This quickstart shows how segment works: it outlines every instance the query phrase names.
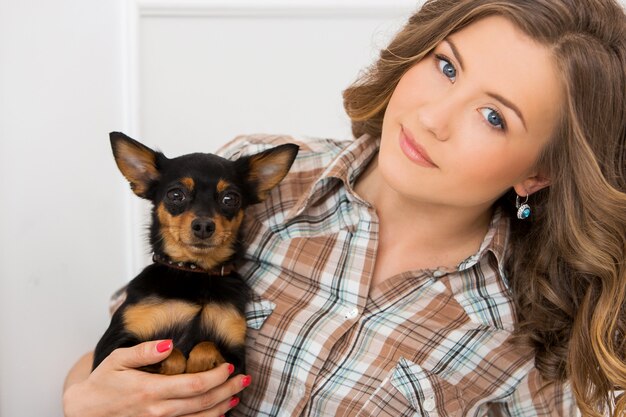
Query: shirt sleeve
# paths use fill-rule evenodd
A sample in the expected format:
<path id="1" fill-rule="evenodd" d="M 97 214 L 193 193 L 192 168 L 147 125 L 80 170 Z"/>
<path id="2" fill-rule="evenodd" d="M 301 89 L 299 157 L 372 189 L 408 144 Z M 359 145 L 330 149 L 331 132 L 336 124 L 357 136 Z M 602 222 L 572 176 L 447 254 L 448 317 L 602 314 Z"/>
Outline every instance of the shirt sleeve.
<path id="1" fill-rule="evenodd" d="M 233 139 L 220 147 L 215 153 L 215 154 L 227 159 L 234 159 L 239 156 L 241 156 L 245 148 L 249 146 L 251 143 L 248 136 L 238 136 Z"/>
<path id="2" fill-rule="evenodd" d="M 254 134 L 250 135 L 244 135 L 236 137 L 218 149 L 215 154 L 224 158 L 233 160 L 245 155 L 251 155 L 268 149 L 272 147 L 288 143 L 294 143 L 300 146 L 300 149 L 309 148 L 308 143 L 297 140 L 290 136 L 286 135 Z"/>
<path id="3" fill-rule="evenodd" d="M 127 294 L 126 289 L 127 291 L 127 285 L 114 292 L 109 301 L 109 312 L 111 316 L 112 316 L 123 303 L 126 299 Z"/>
<path id="4" fill-rule="evenodd" d="M 533 368 L 520 383 L 512 394 L 505 398 L 503 402 L 494 404 L 494 413 L 489 415 L 500 416 L 520 417 L 551 416 L 575 417 L 581 415 L 576 405 L 575 399 L 569 383 L 550 383 L 544 379 L 536 368 Z"/>

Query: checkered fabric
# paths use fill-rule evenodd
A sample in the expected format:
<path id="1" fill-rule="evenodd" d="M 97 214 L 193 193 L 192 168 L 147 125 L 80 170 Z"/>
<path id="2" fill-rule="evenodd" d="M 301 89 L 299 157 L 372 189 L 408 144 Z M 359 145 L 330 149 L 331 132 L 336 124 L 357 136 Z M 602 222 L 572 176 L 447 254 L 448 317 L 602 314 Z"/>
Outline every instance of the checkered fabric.
<path id="1" fill-rule="evenodd" d="M 266 200 L 250 208 L 244 226 L 245 258 L 238 269 L 254 291 L 254 301 L 248 305 L 247 370 L 252 376 L 252 385 L 244 391 L 241 403 L 231 412 L 235 416 L 391 416 L 574 416 L 578 414 L 568 384 L 547 385 L 534 366 L 532 351 L 511 342 L 515 321 L 514 308 L 503 269 L 509 226 L 508 219 L 496 212 L 479 251 L 453 268 L 407 271 L 386 280 L 376 288 L 370 286 L 377 248 L 379 225 L 374 208 L 353 191 L 354 181 L 378 151 L 378 141 L 365 136 L 350 142 L 322 139 L 296 140 L 287 136 L 257 136 L 238 137 L 219 152 L 229 158 L 254 153 L 285 142 L 299 143 L 300 152 L 288 175 Z"/>

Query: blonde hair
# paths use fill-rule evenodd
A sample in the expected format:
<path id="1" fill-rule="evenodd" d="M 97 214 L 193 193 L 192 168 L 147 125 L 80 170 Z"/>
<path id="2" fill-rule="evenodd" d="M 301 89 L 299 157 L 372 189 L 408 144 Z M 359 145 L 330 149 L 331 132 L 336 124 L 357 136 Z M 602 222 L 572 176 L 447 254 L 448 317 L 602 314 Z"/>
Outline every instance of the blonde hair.
<path id="1" fill-rule="evenodd" d="M 528 343 L 534 348 L 537 368 L 549 382 L 569 380 L 583 416 L 599 416 L 608 412 L 618 416 L 626 413 L 626 397 L 613 399 L 614 390 L 626 390 L 626 16 L 622 7 L 614 0 L 430 0 L 413 16 L 371 67 L 351 86 L 344 91 L 344 107 L 351 118 L 354 136 L 380 137 L 385 110 L 397 83 L 408 69 L 427 55 L 446 37 L 481 18 L 492 15 L 505 16 L 529 36 L 550 49 L 562 76 L 565 99 L 557 129 L 537 162 L 540 172 L 551 180 L 551 186 L 531 196 L 533 215 L 528 221 L 512 221 L 510 257 L 507 262 L 507 271 L 516 303 L 518 322 L 517 341 Z M 514 193 L 510 192 L 498 201 L 514 218 Z"/>

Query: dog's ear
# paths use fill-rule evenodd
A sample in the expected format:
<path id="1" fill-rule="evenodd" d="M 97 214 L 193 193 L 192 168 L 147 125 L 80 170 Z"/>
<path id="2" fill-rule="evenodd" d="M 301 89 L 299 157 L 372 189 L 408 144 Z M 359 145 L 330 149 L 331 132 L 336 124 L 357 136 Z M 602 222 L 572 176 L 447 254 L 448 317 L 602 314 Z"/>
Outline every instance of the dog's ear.
<path id="1" fill-rule="evenodd" d="M 157 166 L 158 153 L 120 132 L 110 132 L 110 139 L 115 160 L 118 167 L 122 173 L 130 183 L 132 191 L 141 198 L 149 198 L 149 191 L 158 180 L 160 175 Z"/>
<path id="2" fill-rule="evenodd" d="M 251 191 L 257 199 L 250 202 L 254 203 L 259 202 L 264 200 L 272 189 L 285 177 L 294 161 L 299 149 L 298 145 L 292 144 L 284 144 L 261 152 L 253 155 L 243 157 L 236 161 L 240 172 L 245 178 Z"/>

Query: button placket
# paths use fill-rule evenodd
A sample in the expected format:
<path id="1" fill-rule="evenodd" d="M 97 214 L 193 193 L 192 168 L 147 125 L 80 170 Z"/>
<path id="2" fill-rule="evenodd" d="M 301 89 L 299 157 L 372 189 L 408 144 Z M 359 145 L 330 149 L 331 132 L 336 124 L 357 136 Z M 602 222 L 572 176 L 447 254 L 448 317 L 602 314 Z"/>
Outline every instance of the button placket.
<path id="1" fill-rule="evenodd" d="M 347 308 L 343 311 L 345 312 L 344 317 L 347 320 L 352 320 L 356 318 L 359 314 L 359 312 L 358 308 L 354 307 L 355 308 Z"/>

